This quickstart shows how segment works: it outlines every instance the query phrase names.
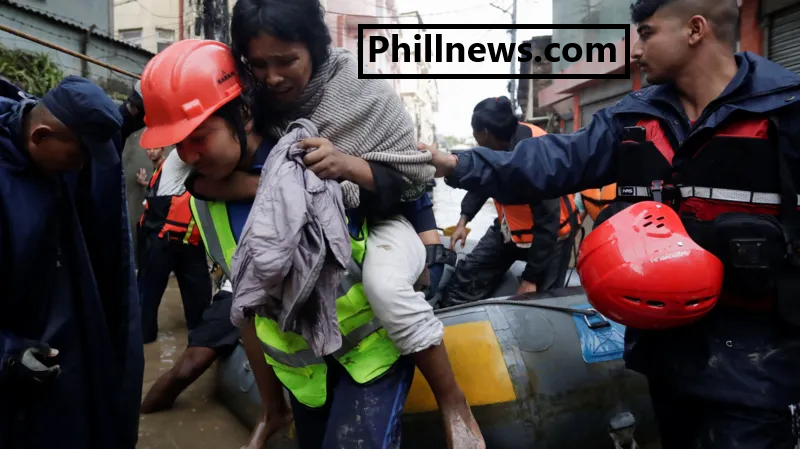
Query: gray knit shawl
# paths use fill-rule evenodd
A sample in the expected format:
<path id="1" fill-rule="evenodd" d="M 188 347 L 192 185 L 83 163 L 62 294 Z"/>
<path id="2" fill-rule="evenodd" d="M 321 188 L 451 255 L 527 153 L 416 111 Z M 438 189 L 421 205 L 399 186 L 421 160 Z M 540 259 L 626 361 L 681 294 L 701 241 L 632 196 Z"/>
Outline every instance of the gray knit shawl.
<path id="1" fill-rule="evenodd" d="M 418 198 L 424 193 L 426 183 L 434 178 L 435 168 L 427 162 L 431 160 L 430 153 L 419 151 L 416 147 L 411 117 L 406 110 L 401 99 L 385 79 L 358 79 L 358 59 L 349 51 L 339 48 L 332 48 L 328 59 L 311 78 L 308 85 L 298 99 L 293 102 L 275 107 L 266 104 L 279 118 L 272 122 L 267 132 L 273 137 L 278 139 L 284 135 L 289 124 L 300 118 L 307 118 L 317 126 L 321 136 L 349 155 L 358 156 L 368 161 L 385 163 L 401 172 L 406 182 L 402 197 L 405 202 Z M 352 208 L 360 205 L 359 186 L 345 180 L 342 184 L 345 208 Z"/>

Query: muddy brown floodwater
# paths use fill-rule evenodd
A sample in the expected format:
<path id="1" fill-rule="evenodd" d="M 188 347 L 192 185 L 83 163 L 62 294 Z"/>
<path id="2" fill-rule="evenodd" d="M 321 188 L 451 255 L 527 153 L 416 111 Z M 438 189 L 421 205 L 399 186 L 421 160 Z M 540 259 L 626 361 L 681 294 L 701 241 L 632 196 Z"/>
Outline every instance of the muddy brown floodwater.
<path id="1" fill-rule="evenodd" d="M 140 422 L 138 449 L 237 449 L 247 442 L 249 430 L 232 415 L 215 397 L 215 387 L 217 372 L 215 364 L 202 377 L 179 396 L 173 409 L 148 415 L 141 415 Z M 159 333 L 157 342 L 145 345 L 145 368 L 143 388 L 143 396 L 147 393 L 156 379 L 171 368 L 186 346 L 187 333 L 179 291 L 175 279 L 171 278 L 159 311 Z M 434 208 L 439 228 L 456 225 L 460 216 L 460 203 L 466 191 L 452 189 L 438 179 L 437 186 L 434 192 Z M 468 237 L 471 241 L 479 239 L 497 215 L 490 199 L 468 227 L 472 230 Z"/>
<path id="2" fill-rule="evenodd" d="M 249 430 L 236 419 L 215 397 L 216 365 L 213 365 L 202 377 L 179 396 L 173 409 L 148 415 L 141 415 L 140 420 L 138 449 L 238 449 L 247 442 Z M 147 393 L 158 377 L 171 368 L 186 346 L 187 338 L 186 326 L 179 292 L 175 279 L 171 278 L 159 311 L 159 330 L 158 341 L 145 346 L 145 368 L 143 388 L 143 395 Z"/>

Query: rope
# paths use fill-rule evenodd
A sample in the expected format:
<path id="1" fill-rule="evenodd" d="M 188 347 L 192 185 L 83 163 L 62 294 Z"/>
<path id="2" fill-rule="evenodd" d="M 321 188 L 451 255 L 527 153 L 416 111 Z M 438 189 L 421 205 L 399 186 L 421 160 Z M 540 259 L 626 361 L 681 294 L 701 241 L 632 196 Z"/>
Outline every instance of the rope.
<path id="1" fill-rule="evenodd" d="M 579 314 L 587 316 L 594 316 L 598 313 L 593 309 L 578 309 L 567 307 L 542 304 L 534 301 L 525 301 L 509 299 L 487 299 L 448 307 L 435 310 L 434 314 L 439 314 L 456 310 L 484 305 L 514 305 L 538 308 L 563 312 Z M 526 296 L 527 294 L 519 296 Z"/>
<path id="2" fill-rule="evenodd" d="M 88 56 L 46 41 L 31 35 L 9 27 L 0 23 L 0 30 L 40 44 L 69 55 L 108 69 L 136 79 L 140 79 L 140 76 L 116 67 L 97 60 Z"/>

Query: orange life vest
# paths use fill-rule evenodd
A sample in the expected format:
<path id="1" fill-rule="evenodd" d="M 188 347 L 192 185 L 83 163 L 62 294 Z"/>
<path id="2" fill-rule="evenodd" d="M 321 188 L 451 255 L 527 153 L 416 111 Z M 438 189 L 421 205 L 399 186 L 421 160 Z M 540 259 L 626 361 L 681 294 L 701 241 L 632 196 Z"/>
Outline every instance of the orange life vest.
<path id="1" fill-rule="evenodd" d="M 157 193 L 164 162 L 162 162 L 154 173 L 149 184 L 149 192 L 145 202 L 145 209 L 139 223 L 142 228 L 158 232 L 159 239 L 167 237 L 172 240 L 182 240 L 187 244 L 198 245 L 201 241 L 201 237 L 191 212 L 190 203 L 191 194 L 187 191 L 180 195 L 174 195 L 158 196 Z"/>
<path id="2" fill-rule="evenodd" d="M 501 204 L 495 200 L 494 202 L 500 223 L 508 227 L 512 240 L 516 244 L 531 244 L 533 241 L 533 232 L 534 220 L 532 211 L 530 205 L 505 205 Z M 560 206 L 560 214 L 558 236 L 559 241 L 566 238 L 572 233 L 573 225 L 580 226 L 581 222 L 577 207 L 574 199 L 574 195 L 570 194 L 561 197 Z"/>
<path id="3" fill-rule="evenodd" d="M 616 197 L 616 183 L 602 187 L 599 189 L 587 189 L 581 192 L 580 191 L 584 207 L 588 215 L 595 221 L 600 212 L 613 202 Z"/>
<path id="4" fill-rule="evenodd" d="M 516 244 L 526 245 L 533 243 L 533 232 L 534 220 L 532 211 L 529 205 L 503 205 L 496 200 L 494 201 L 500 222 L 508 227 L 512 240 Z M 581 222 L 573 194 L 561 196 L 560 207 L 560 215 L 558 236 L 559 240 L 567 238 L 573 230 L 573 225 L 580 226 Z M 542 136 L 548 134 L 537 126 L 520 122 L 527 129 L 519 126 L 511 146 L 515 146 L 518 141 L 527 138 Z"/>

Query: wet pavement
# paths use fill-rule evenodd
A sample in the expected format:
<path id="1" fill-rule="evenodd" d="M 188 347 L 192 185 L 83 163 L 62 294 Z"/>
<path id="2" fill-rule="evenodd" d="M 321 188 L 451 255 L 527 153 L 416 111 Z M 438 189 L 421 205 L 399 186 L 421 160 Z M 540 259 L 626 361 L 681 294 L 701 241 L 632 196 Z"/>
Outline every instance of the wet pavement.
<path id="1" fill-rule="evenodd" d="M 241 423 L 217 400 L 214 389 L 217 374 L 215 365 L 178 397 L 173 409 L 148 415 L 141 415 L 138 449 L 237 449 L 247 442 L 249 430 Z M 157 378 L 171 368 L 186 346 L 187 334 L 179 292 L 175 279 L 171 278 L 159 311 L 159 335 L 157 341 L 144 347 L 146 362 L 143 389 L 143 396 L 147 393 Z M 466 191 L 452 189 L 441 180 L 437 180 L 438 184 L 434 192 L 434 209 L 439 227 L 444 228 L 456 225 L 460 216 L 460 203 Z M 497 215 L 491 198 L 468 226 L 471 230 L 468 239 L 478 241 Z"/>

